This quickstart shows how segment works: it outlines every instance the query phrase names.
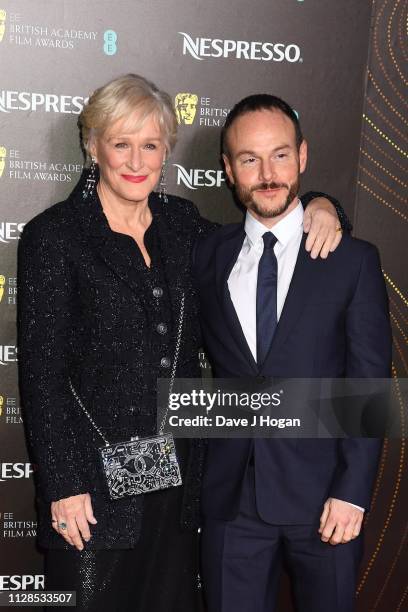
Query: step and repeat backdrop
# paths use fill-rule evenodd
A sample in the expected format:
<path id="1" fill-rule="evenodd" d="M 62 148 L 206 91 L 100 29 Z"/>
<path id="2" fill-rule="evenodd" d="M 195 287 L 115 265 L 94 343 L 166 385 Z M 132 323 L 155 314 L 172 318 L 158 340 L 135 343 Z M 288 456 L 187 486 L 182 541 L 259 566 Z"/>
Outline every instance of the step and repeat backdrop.
<path id="1" fill-rule="evenodd" d="M 179 123 L 179 141 L 168 168 L 168 191 L 195 201 L 203 215 L 222 223 L 238 220 L 242 214 L 233 201 L 220 166 L 219 135 L 229 109 L 241 98 L 252 93 L 272 92 L 288 101 L 298 112 L 309 146 L 309 167 L 302 180 L 302 191 L 312 188 L 336 195 L 353 221 L 356 235 L 375 242 L 380 247 L 389 292 L 395 336 L 394 380 L 407 375 L 407 284 L 404 253 L 406 224 L 407 134 L 407 103 L 403 96 L 407 55 L 406 40 L 407 5 L 399 0 L 362 1 L 260 0 L 250 3 L 243 0 L 154 0 L 87 1 L 0 1 L 0 590 L 25 590 L 43 587 L 42 553 L 35 546 L 36 522 L 32 466 L 26 452 L 17 377 L 16 316 L 16 255 L 19 237 L 26 222 L 44 209 L 69 195 L 84 168 L 77 127 L 78 116 L 91 91 L 112 78 L 132 71 L 146 76 L 172 95 Z M 358 590 L 358 611 L 403 610 L 408 604 L 404 573 L 406 565 L 406 448 L 403 440 L 386 440 L 373 503 L 366 525 L 366 550 Z M 284 583 L 280 610 L 290 610 L 289 596 Z"/>

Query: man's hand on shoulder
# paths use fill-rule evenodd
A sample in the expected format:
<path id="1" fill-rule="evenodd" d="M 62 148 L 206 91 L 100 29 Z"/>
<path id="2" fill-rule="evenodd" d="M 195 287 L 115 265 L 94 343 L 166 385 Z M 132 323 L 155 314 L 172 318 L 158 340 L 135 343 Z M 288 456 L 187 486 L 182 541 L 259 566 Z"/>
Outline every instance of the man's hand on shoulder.
<path id="1" fill-rule="evenodd" d="M 311 257 L 315 259 L 319 256 L 324 259 L 328 257 L 329 253 L 334 251 L 340 243 L 342 236 L 341 225 L 335 207 L 328 199 L 321 197 L 317 197 L 312 200 L 305 209 L 303 225 L 304 231 L 308 235 L 305 247 L 310 253 Z"/>
<path id="2" fill-rule="evenodd" d="M 322 542 L 328 542 L 333 545 L 344 544 L 349 542 L 360 534 L 364 513 L 363 511 L 359 509 L 351 503 L 334 498 L 328 498 L 324 505 L 324 508 L 320 520 L 319 534 L 320 533 Z"/>

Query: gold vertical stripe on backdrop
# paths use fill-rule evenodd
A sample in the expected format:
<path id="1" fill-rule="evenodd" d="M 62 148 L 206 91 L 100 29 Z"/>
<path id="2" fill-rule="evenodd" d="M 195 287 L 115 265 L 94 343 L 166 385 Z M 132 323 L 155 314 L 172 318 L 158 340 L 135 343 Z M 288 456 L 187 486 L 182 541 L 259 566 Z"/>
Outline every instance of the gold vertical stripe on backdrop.
<path id="1" fill-rule="evenodd" d="M 406 128 L 408 124 L 406 113 L 408 102 L 402 91 L 407 82 L 402 57 L 407 59 L 405 34 L 406 2 L 399 0 L 375 0 L 372 5 L 372 29 L 368 65 L 360 152 L 357 208 L 355 212 L 356 231 L 370 241 L 370 230 L 365 229 L 364 221 L 367 217 L 377 214 L 373 200 L 394 214 L 386 217 L 386 228 L 391 232 L 407 220 L 406 201 L 404 190 L 407 186 L 408 165 L 406 164 L 408 135 Z M 385 440 L 376 483 L 373 494 L 373 503 L 365 524 L 369 523 L 372 546 L 367 552 L 366 561 L 357 590 L 361 608 L 371 612 L 398 608 L 402 612 L 408 589 L 404 592 L 405 584 L 401 584 L 400 576 L 407 536 L 403 504 L 406 492 L 406 407 L 403 401 L 398 376 L 408 375 L 407 345 L 408 339 L 406 308 L 408 303 L 404 286 L 398 286 L 392 278 L 401 275 L 401 261 L 396 254 L 395 266 L 383 273 L 390 296 L 390 312 L 393 330 L 393 344 L 395 360 L 392 371 L 394 391 L 398 402 L 401 439 Z M 378 245 L 381 253 L 393 257 L 394 249 L 399 247 L 395 242 L 390 243 L 385 237 Z M 384 482 L 389 483 L 390 489 L 386 497 L 380 493 L 384 490 Z M 396 541 L 395 528 L 400 536 Z"/>
<path id="2" fill-rule="evenodd" d="M 405 78 L 395 58 L 394 52 L 392 48 L 391 41 L 391 35 L 392 23 L 395 13 L 399 7 L 400 3 L 400 0 L 396 0 L 394 8 L 388 21 L 387 30 L 387 36 L 388 50 L 395 68 L 401 79 L 405 85 L 408 85 L 408 81 Z"/>
<path id="3" fill-rule="evenodd" d="M 383 275 L 387 282 L 404 303 L 408 308 L 408 301 L 407 299 L 399 288 L 393 281 L 387 273 L 382 268 Z"/>
<path id="4" fill-rule="evenodd" d="M 406 344 L 408 344 L 408 339 L 406 335 L 404 333 L 397 319 L 393 313 L 391 311 L 390 315 L 393 322 L 395 326 L 398 330 L 402 336 Z"/>
<path id="5" fill-rule="evenodd" d="M 385 151 L 366 133 L 364 133 L 363 138 L 365 140 L 371 144 L 373 146 L 379 151 L 381 152 L 383 156 L 391 161 L 402 171 L 407 174 L 408 174 L 408 169 L 407 167 L 402 165 Z"/>
<path id="6" fill-rule="evenodd" d="M 408 320 L 400 309 L 395 301 L 391 298 L 393 297 L 389 297 L 389 300 L 394 309 L 402 320 L 404 324 L 408 326 Z"/>
<path id="7" fill-rule="evenodd" d="M 386 117 L 379 109 L 378 107 L 371 98 L 367 97 L 367 99 L 366 99 L 369 104 L 384 122 L 404 140 L 408 143 L 408 137 L 400 130 L 388 119 Z"/>
<path id="8" fill-rule="evenodd" d="M 364 183 L 360 181 L 358 181 L 358 185 L 359 185 L 365 190 L 371 194 L 375 199 L 383 204 L 388 208 L 401 217 L 404 221 L 408 221 L 408 217 L 394 207 L 387 201 L 376 193 Z"/>
<path id="9" fill-rule="evenodd" d="M 404 124 L 408 125 L 408 121 L 393 105 L 384 93 L 374 78 L 370 70 L 368 70 L 368 76 L 370 81 L 378 93 L 386 104 L 390 107 L 392 111 Z"/>
<path id="10" fill-rule="evenodd" d="M 407 37 L 408 35 L 408 11 L 407 9 L 407 13 L 404 17 L 404 11 L 402 10 L 399 17 L 398 26 L 398 36 L 399 48 L 405 60 L 408 62 L 408 55 L 405 51 L 404 46 L 403 30 L 404 18 L 405 16 L 405 28 L 406 26 L 405 37 Z"/>
<path id="11" fill-rule="evenodd" d="M 382 587 L 378 595 L 373 607 L 371 608 L 370 612 L 374 612 L 377 608 L 382 598 L 392 576 L 393 572 L 394 572 L 398 562 L 401 558 L 401 554 L 405 546 L 408 532 L 408 526 L 405 527 L 404 533 L 397 550 L 392 563 L 385 579 Z"/>
<path id="12" fill-rule="evenodd" d="M 389 76 L 385 67 L 379 50 L 378 35 L 379 22 L 383 12 L 386 7 L 388 3 L 388 0 L 385 1 L 377 15 L 376 22 L 374 30 L 373 41 L 375 53 L 377 57 L 378 63 L 385 79 L 391 88 L 398 97 L 403 105 L 408 106 L 408 102 L 406 101 L 404 96 L 398 89 L 395 85 L 392 80 Z"/>
<path id="13" fill-rule="evenodd" d="M 379 493 L 384 475 L 388 457 L 389 453 L 389 440 L 385 437 L 383 444 L 383 446 L 379 464 L 378 472 L 373 492 L 370 508 L 370 512 L 365 516 L 364 520 L 364 524 L 365 528 L 370 521 L 370 519 L 373 515 Z"/>
<path id="14" fill-rule="evenodd" d="M 394 347 L 395 347 L 403 365 L 406 374 L 408 375 L 408 365 L 406 361 L 402 350 L 395 336 L 393 337 L 393 341 Z"/>
<path id="15" fill-rule="evenodd" d="M 367 169 L 365 167 L 361 166 L 361 170 L 365 173 L 374 181 L 379 185 L 386 191 L 391 194 L 397 199 L 406 204 L 408 203 L 407 197 L 403 197 L 395 192 L 395 191 L 379 179 L 374 175 Z"/>
<path id="16" fill-rule="evenodd" d="M 402 476 L 405 465 L 405 451 L 406 441 L 402 436 L 400 443 L 399 463 L 393 492 L 386 519 L 377 542 L 375 549 L 370 558 L 356 591 L 356 596 L 360 595 L 374 564 L 378 557 L 383 546 L 386 533 L 389 527 L 394 514 L 394 511 L 401 487 Z M 394 366 L 393 367 L 393 377 L 399 403 L 400 407 L 401 431 L 401 435 L 405 436 L 405 423 L 404 406 L 400 390 L 399 383 Z"/>
<path id="17" fill-rule="evenodd" d="M 404 157 L 408 157 L 408 154 L 383 132 L 366 114 L 363 114 L 363 118 L 372 128 L 375 132 L 376 132 L 393 147 Z"/>
<path id="18" fill-rule="evenodd" d="M 404 602 L 407 597 L 408 593 L 408 586 L 407 586 L 398 605 L 397 609 L 396 607 L 396 612 L 403 612 L 403 610 L 402 606 Z"/>
<path id="19" fill-rule="evenodd" d="M 408 189 L 408 185 L 398 178 L 388 170 L 374 158 L 364 149 L 360 148 L 360 150 L 361 154 L 365 156 L 372 163 L 383 172 L 386 174 L 401 186 Z"/>

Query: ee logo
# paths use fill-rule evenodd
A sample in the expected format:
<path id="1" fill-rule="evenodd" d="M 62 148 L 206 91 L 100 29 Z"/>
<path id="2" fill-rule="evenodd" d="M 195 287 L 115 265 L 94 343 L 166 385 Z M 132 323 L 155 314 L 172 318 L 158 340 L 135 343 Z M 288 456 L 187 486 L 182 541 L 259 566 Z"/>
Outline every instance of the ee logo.
<path id="1" fill-rule="evenodd" d="M 117 50 L 117 35 L 115 31 L 111 30 L 106 30 L 104 33 L 104 45 L 103 49 L 105 54 L 111 56 L 116 54 Z"/>

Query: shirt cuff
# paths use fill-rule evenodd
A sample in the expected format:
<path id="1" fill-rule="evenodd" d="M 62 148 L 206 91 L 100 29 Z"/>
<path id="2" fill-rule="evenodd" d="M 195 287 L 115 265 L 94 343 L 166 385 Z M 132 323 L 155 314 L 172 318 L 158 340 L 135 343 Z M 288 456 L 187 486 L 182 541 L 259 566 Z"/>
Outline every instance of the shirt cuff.
<path id="1" fill-rule="evenodd" d="M 364 513 L 365 511 L 365 509 L 364 508 L 350 502 L 347 501 L 345 502 L 356 508 Z M 346 501 L 344 500 L 338 500 L 341 501 Z M 334 499 L 338 499 L 336 498 L 331 498 Z"/>

